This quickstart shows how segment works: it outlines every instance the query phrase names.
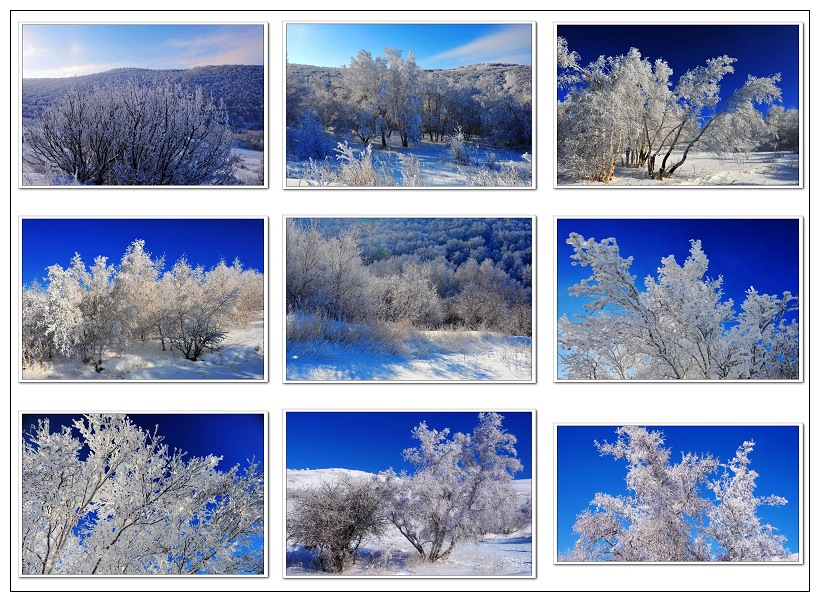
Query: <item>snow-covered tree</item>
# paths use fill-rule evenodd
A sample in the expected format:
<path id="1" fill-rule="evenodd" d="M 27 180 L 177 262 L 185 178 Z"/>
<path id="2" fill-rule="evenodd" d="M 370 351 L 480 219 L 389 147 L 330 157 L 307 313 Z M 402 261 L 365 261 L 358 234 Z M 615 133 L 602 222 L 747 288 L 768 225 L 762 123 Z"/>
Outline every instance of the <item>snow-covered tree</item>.
<path id="1" fill-rule="evenodd" d="M 421 137 L 422 92 L 421 87 L 421 69 L 416 65 L 413 51 L 408 52 L 407 59 L 403 58 L 401 50 L 389 47 L 384 49 L 386 62 L 388 66 L 386 86 L 387 98 L 387 110 L 386 115 L 389 130 L 394 130 L 398 132 L 403 146 L 407 147 L 410 142 L 418 142 Z"/>
<path id="2" fill-rule="evenodd" d="M 226 335 L 226 319 L 238 295 L 239 287 L 223 261 L 213 270 L 206 273 L 202 266 L 192 267 L 184 256 L 174 264 L 171 271 L 164 276 L 171 291 L 170 308 L 166 330 L 167 336 L 174 348 L 180 351 L 186 359 L 196 361 L 204 351 L 217 348 Z"/>
<path id="3" fill-rule="evenodd" d="M 752 288 L 748 292 L 739 314 L 735 313 L 732 300 L 723 301 L 722 278 L 707 277 L 708 259 L 699 241 L 691 241 L 690 255 L 681 266 L 672 255 L 662 259 L 657 278 L 647 276 L 640 291 L 630 270 L 632 258 L 622 258 L 615 238 L 597 240 L 572 233 L 566 242 L 573 247 L 573 265 L 591 268 L 593 275 L 570 287 L 569 295 L 592 299 L 584 306 L 587 312 L 570 320 L 565 315 L 559 320 L 558 341 L 567 379 L 701 379 L 798 378 L 799 350 L 797 343 L 797 324 L 784 321 L 785 313 L 797 309 L 797 299 L 785 291 L 782 297 L 760 295 Z"/>
<path id="4" fill-rule="evenodd" d="M 169 448 L 157 432 L 144 431 L 123 414 L 91 414 L 52 433 L 48 420 L 42 420 L 23 436 L 21 549 L 23 574 L 116 575 L 165 574 L 226 574 L 255 573 L 263 571 L 262 551 L 258 541 L 263 535 L 264 507 L 264 481 L 258 464 L 252 461 L 241 473 L 238 465 L 223 473 L 216 468 L 221 458 L 213 456 L 186 459 L 184 451 Z"/>
<path id="5" fill-rule="evenodd" d="M 707 60 L 705 65 L 687 70 L 674 85 L 671 79 L 672 71 L 666 62 L 659 59 L 652 63 L 634 47 L 625 55 L 599 58 L 587 66 L 582 66 L 580 56 L 568 48 L 566 39 L 558 37 L 558 86 L 567 92 L 558 105 L 558 165 L 563 175 L 573 181 L 583 180 L 611 182 L 619 156 L 624 165 L 647 168 L 647 177 L 660 180 L 672 176 L 696 146 L 716 148 L 729 152 L 746 151 L 758 145 L 765 130 L 756 104 L 770 105 L 780 99 L 779 74 L 766 77 L 749 76 L 745 84 L 722 99 L 720 83 L 726 75 L 734 72 L 735 59 L 725 55 Z"/>
<path id="6" fill-rule="evenodd" d="M 769 136 L 767 143 L 768 147 L 775 151 L 786 151 L 799 152 L 800 148 L 800 115 L 798 109 L 785 109 L 781 106 L 776 105 L 769 108 L 765 118 L 765 122 Z"/>
<path id="7" fill-rule="evenodd" d="M 749 468 L 751 461 L 749 457 L 755 445 L 753 441 L 745 441 L 738 449 L 734 458 L 724 465 L 721 476 L 709 483 L 717 502 L 708 512 L 709 524 L 705 532 L 706 536 L 715 540 L 717 549 L 715 553 L 719 560 L 734 561 L 768 561 L 786 556 L 787 552 L 783 546 L 786 540 L 785 536 L 775 534 L 776 529 L 768 524 L 762 524 L 757 513 L 758 506 L 778 506 L 787 504 L 786 498 L 775 495 L 760 497 L 754 495 L 758 473 Z"/>
<path id="8" fill-rule="evenodd" d="M 667 562 L 728 560 L 739 561 L 773 560 L 788 553 L 782 546 L 785 538 L 773 534 L 773 526 L 761 525 L 756 508 L 762 505 L 782 505 L 787 501 L 777 495 L 758 499 L 753 493 L 756 473 L 748 469 L 748 456 L 754 444 L 746 441 L 728 465 L 721 465 L 718 459 L 709 454 L 682 453 L 678 463 L 671 463 L 671 450 L 666 447 L 663 433 L 635 426 L 617 428 L 615 443 L 594 442 L 599 452 L 627 462 L 626 486 L 631 494 L 616 496 L 601 492 L 596 493 L 588 508 L 578 515 L 573 528 L 578 538 L 572 550 L 561 557 L 564 561 Z M 722 466 L 725 472 L 717 478 L 712 477 Z"/>
<path id="9" fill-rule="evenodd" d="M 474 541 L 500 524 L 499 512 L 516 498 L 510 486 L 514 474 L 522 469 L 515 450 L 516 437 L 502 428 L 502 415 L 494 413 L 479 413 L 479 422 L 472 434 L 454 433 L 451 437 L 449 429 L 429 429 L 425 421 L 413 429 L 413 437 L 419 441 L 419 447 L 404 450 L 404 458 L 415 466 L 413 474 L 385 472 L 390 493 L 387 516 L 426 562 L 445 561 L 460 541 Z"/>
<path id="10" fill-rule="evenodd" d="M 43 364 L 51 357 L 54 346 L 53 338 L 49 332 L 49 308 L 48 293 L 37 281 L 30 286 L 25 287 L 22 292 L 21 327 L 21 336 L 22 340 L 21 351 L 23 368 L 27 368 L 36 363 Z"/>
<path id="11" fill-rule="evenodd" d="M 129 335 L 138 337 L 143 342 L 152 337 L 151 333 L 155 325 L 155 317 L 162 301 L 159 297 L 158 279 L 164 268 L 164 257 L 152 258 L 149 252 L 145 250 L 145 240 L 137 240 L 129 245 L 121 260 L 115 278 L 115 282 L 121 301 L 120 314 L 124 329 Z"/>
<path id="12" fill-rule="evenodd" d="M 355 479 L 345 474 L 334 480 L 323 480 L 318 486 L 289 493 L 292 498 L 292 509 L 287 512 L 287 540 L 315 553 L 321 571 L 339 573 L 355 563 L 358 550 L 365 538 L 381 535 L 387 523 L 382 503 L 385 493 L 384 484 L 374 475 L 372 479 Z"/>
<path id="13" fill-rule="evenodd" d="M 384 57 L 378 56 L 374 59 L 368 51 L 360 50 L 356 57 L 351 57 L 349 66 L 342 69 L 342 85 L 344 89 L 344 96 L 353 132 L 365 146 L 375 137 L 380 137 L 382 146 L 386 146 L 387 142 L 388 127 L 387 123 L 388 97 L 386 74 L 388 67 Z"/>

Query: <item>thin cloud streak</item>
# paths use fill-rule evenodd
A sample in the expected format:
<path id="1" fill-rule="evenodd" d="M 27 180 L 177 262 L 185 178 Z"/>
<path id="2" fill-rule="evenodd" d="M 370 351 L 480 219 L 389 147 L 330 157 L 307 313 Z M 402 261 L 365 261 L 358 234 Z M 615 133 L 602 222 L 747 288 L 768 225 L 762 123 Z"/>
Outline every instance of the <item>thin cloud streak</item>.
<path id="1" fill-rule="evenodd" d="M 463 45 L 427 58 L 425 62 L 457 61 L 462 64 L 485 62 L 511 62 L 504 58 L 517 58 L 526 57 L 524 60 L 527 64 L 531 62 L 531 25 L 512 25 Z"/>

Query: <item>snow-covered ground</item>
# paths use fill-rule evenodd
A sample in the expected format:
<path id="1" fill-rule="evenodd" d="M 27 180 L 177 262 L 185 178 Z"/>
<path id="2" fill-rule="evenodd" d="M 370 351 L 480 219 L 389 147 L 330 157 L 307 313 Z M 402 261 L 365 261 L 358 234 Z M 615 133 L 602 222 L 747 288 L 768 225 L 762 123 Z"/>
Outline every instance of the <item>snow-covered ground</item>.
<path id="1" fill-rule="evenodd" d="M 264 184 L 260 180 L 260 174 L 264 174 L 264 153 L 261 151 L 234 148 L 232 151 L 239 161 L 239 165 L 236 174 L 237 179 L 244 185 L 257 186 Z"/>
<path id="2" fill-rule="evenodd" d="M 414 548 L 394 527 L 382 536 L 365 541 L 360 548 L 356 563 L 341 575 L 353 577 L 376 576 L 423 576 L 444 577 L 467 576 L 531 576 L 533 570 L 532 525 L 528 526 L 516 532 L 508 534 L 488 534 L 478 543 L 460 542 L 447 560 L 435 563 L 422 562 Z M 354 478 L 368 478 L 373 476 L 365 472 L 334 468 L 315 470 L 287 470 L 287 492 L 314 486 L 321 480 L 332 480 L 345 473 Z M 300 547 L 288 546 L 286 550 L 286 575 L 291 576 L 321 576 L 310 552 Z M 521 496 L 532 496 L 532 479 L 513 480 L 513 485 Z"/>
<path id="3" fill-rule="evenodd" d="M 84 364 L 80 361 L 57 358 L 43 366 L 35 365 L 31 368 L 23 370 L 22 377 L 27 380 L 192 380 L 200 379 L 217 380 L 264 379 L 264 322 L 260 318 L 250 323 L 247 331 L 239 329 L 229 331 L 220 348 L 213 352 L 206 352 L 195 362 L 185 359 L 178 351 L 175 355 L 167 343 L 165 352 L 157 340 L 133 344 L 121 352 L 111 351 L 104 356 L 103 372 L 96 372 L 91 364 Z"/>
<path id="4" fill-rule="evenodd" d="M 720 154 L 709 152 L 691 152 L 682 166 L 676 170 L 672 177 L 660 181 L 647 179 L 645 167 L 641 169 L 616 166 L 614 179 L 608 184 L 594 182 L 567 182 L 559 177 L 558 185 L 591 186 L 786 186 L 798 186 L 800 182 L 800 156 L 795 153 L 756 152 L 747 154 Z"/>
<path id="5" fill-rule="evenodd" d="M 489 172 L 500 173 L 502 168 L 511 164 L 524 181 L 519 186 L 532 186 L 532 164 L 519 152 L 493 147 L 480 143 L 468 143 L 472 160 L 472 165 L 457 165 L 449 156 L 448 146 L 444 143 L 434 143 L 427 140 L 423 140 L 409 147 L 403 147 L 395 135 L 386 148 L 382 148 L 380 143 L 372 143 L 372 154 L 374 166 L 382 161 L 398 185 L 403 185 L 400 169 L 402 155 L 411 155 L 419 161 L 422 170 L 424 187 L 455 187 L 477 185 L 473 183 L 483 167 Z M 317 186 L 316 182 L 309 181 L 305 176 L 308 161 L 287 157 L 287 187 Z M 364 145 L 351 142 L 350 147 L 356 150 L 356 158 L 364 149 Z M 329 153 L 333 158 L 336 153 Z"/>
<path id="6" fill-rule="evenodd" d="M 288 343 L 286 351 L 286 380 L 334 381 L 339 380 L 419 380 L 423 381 L 444 380 L 466 380 L 528 381 L 532 379 L 532 347 L 530 338 L 510 336 L 495 333 L 467 331 L 416 331 L 406 345 L 406 352 L 397 354 L 375 352 L 358 346 L 345 345 L 325 340 L 294 343 Z"/>

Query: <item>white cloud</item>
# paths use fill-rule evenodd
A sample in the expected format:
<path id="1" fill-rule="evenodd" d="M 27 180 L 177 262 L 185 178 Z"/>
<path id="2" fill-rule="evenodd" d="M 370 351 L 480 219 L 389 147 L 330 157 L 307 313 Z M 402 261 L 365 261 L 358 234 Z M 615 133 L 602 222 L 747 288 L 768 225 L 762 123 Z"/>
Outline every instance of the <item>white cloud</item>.
<path id="1" fill-rule="evenodd" d="M 531 24 L 526 24 L 507 25 L 502 29 L 465 44 L 427 58 L 424 62 L 427 63 L 448 61 L 459 64 L 467 64 L 484 62 L 525 63 L 530 63 L 532 54 L 531 43 Z"/>

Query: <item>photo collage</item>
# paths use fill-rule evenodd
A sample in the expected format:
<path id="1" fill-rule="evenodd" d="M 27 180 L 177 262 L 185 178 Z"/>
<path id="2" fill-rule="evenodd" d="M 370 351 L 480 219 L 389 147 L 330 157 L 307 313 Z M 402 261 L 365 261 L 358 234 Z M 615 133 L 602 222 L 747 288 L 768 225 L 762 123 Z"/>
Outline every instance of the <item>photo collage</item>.
<path id="1" fill-rule="evenodd" d="M 809 11 L 282 11 L 249 9 L 210 11 L 11 11 L 10 285 L 10 590 L 14 592 L 516 592 L 696 592 L 809 591 L 809 388 L 808 325 L 809 225 Z"/>

